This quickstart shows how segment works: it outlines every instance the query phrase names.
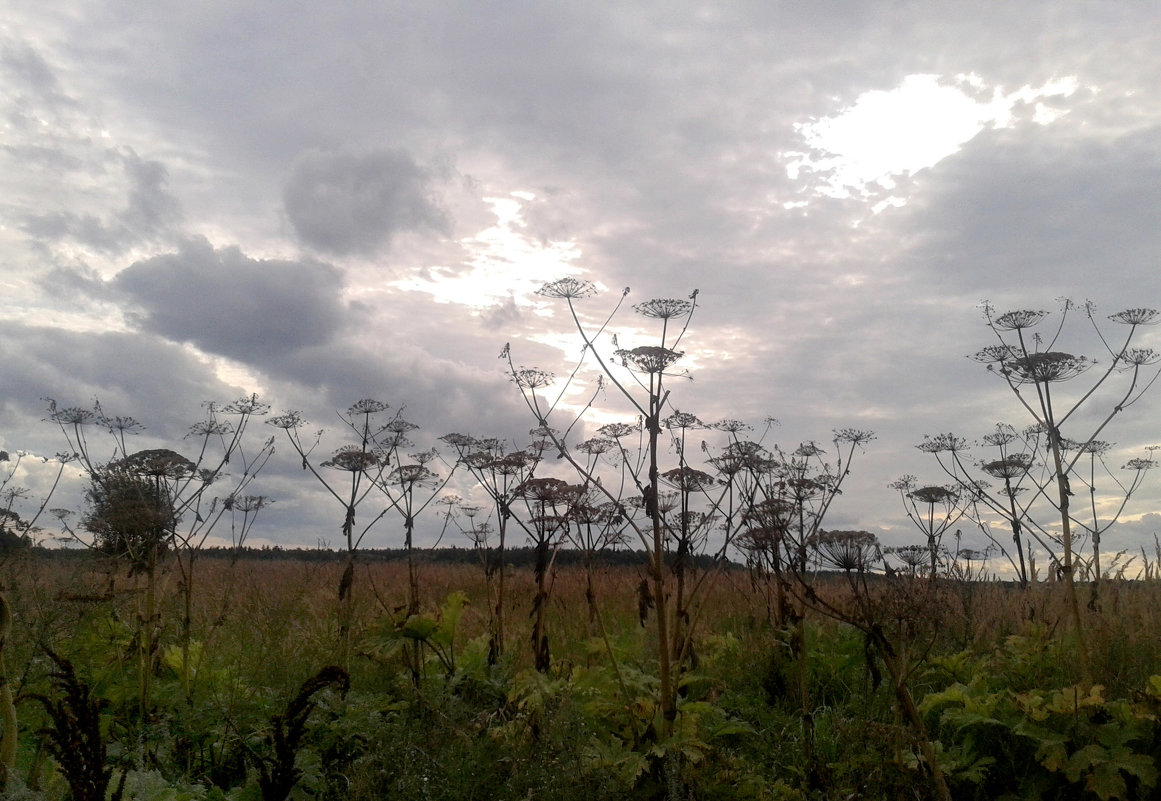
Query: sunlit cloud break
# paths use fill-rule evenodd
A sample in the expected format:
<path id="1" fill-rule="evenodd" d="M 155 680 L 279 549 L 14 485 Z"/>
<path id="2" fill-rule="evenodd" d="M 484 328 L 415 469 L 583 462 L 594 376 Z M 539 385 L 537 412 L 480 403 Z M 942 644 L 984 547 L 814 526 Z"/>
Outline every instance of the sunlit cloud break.
<path id="1" fill-rule="evenodd" d="M 958 75 L 950 84 L 937 75 L 919 74 L 907 76 L 896 89 L 866 91 L 851 105 L 833 115 L 794 126 L 810 150 L 792 154 L 786 169 L 790 178 L 809 181 L 815 193 L 833 198 L 876 197 L 875 211 L 904 204 L 906 199 L 894 195 L 880 200 L 880 194 L 896 189 L 896 178 L 930 168 L 953 154 L 987 127 L 1004 128 L 1016 124 L 1015 108 L 1021 104 L 1032 107 L 1032 123 L 1049 124 L 1067 113 L 1042 101 L 1049 99 L 1070 97 L 1080 85 L 1074 76 L 1051 81 L 1037 88 L 1026 86 L 1008 94 L 996 86 L 988 100 L 979 99 L 987 90 L 982 80 L 974 74 Z"/>
<path id="2" fill-rule="evenodd" d="M 527 294 L 544 283 L 545 276 L 568 275 L 578 271 L 574 264 L 581 254 L 575 243 L 570 241 L 540 243 L 525 232 L 526 223 L 523 216 L 524 204 L 536 198 L 532 193 L 517 191 L 506 197 L 484 197 L 496 217 L 495 225 L 460 241 L 469 258 L 469 269 L 455 274 L 446 274 L 434 269 L 393 282 L 392 286 L 401 290 L 428 293 L 436 303 L 453 303 L 478 308 L 486 308 L 514 293 Z"/>

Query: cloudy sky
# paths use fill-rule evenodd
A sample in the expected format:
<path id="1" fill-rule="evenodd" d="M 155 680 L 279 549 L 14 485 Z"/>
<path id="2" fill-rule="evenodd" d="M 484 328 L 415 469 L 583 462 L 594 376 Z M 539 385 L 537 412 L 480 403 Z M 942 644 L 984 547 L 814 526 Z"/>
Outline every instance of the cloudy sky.
<path id="1" fill-rule="evenodd" d="M 532 422 L 496 356 L 507 341 L 518 363 L 566 374 L 581 352 L 559 304 L 533 294 L 543 282 L 570 274 L 608 289 L 583 303 L 598 317 L 630 286 L 630 302 L 698 293 L 699 307 L 683 346 L 691 380 L 674 384 L 674 406 L 706 418 L 779 419 L 768 442 L 828 441 L 834 427 L 873 428 L 878 437 L 860 456 L 830 525 L 872 529 L 891 545 L 914 540 L 890 482 L 907 472 L 934 484 L 943 476 L 915 444 L 941 430 L 977 437 L 998 421 L 1029 423 L 1004 386 L 966 356 L 991 343 L 977 304 L 1056 310 L 1058 297 L 1095 301 L 1098 319 L 1127 307 L 1161 304 L 1161 90 L 1156 11 L 1149 5 L 1097 2 L 907 3 L 395 3 L 75 2 L 0 0 L 0 328 L 0 447 L 49 456 L 64 445 L 45 417 L 43 397 L 134 416 L 148 426 L 141 447 L 175 447 L 203 401 L 259 392 L 277 411 L 301 409 L 314 426 L 335 427 L 336 411 L 368 395 L 391 403 L 432 437 L 453 431 L 523 440 Z M 281 448 L 259 489 L 277 498 L 255 540 L 307 545 L 337 540 L 338 516 Z M 1161 390 L 1126 412 L 1107 433 L 1121 463 L 1160 438 Z M 1161 530 L 1161 470 L 1106 545 L 1127 548 Z M 615 324 L 624 345 L 646 343 L 644 321 L 627 308 Z M 27 459 L 19 479 L 37 491 L 48 473 Z M 1075 350 L 1101 355 L 1077 314 Z M 372 544 L 397 545 L 395 529 L 386 526 Z M 1140 343 L 1161 345 L 1151 328 Z"/>

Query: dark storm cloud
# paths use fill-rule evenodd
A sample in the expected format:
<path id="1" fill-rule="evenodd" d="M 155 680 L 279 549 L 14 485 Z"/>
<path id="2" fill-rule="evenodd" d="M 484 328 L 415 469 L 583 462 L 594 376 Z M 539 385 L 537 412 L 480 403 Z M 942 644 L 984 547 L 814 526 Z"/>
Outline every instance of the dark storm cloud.
<path id="1" fill-rule="evenodd" d="M 205 239 L 193 239 L 183 244 L 178 252 L 138 262 L 117 275 L 112 285 L 127 294 L 141 311 L 134 317 L 141 328 L 179 342 L 190 342 L 207 351 L 249 362 L 278 357 L 306 346 L 326 343 L 342 324 L 344 309 L 340 296 L 343 281 L 337 269 L 316 261 L 255 260 L 245 256 L 237 246 L 215 250 Z"/>
<path id="2" fill-rule="evenodd" d="M 407 231 L 427 230 L 446 234 L 450 232 L 450 221 L 433 194 L 432 173 L 417 164 L 409 154 L 399 151 L 379 151 L 359 154 L 314 152 L 304 155 L 297 161 L 283 193 L 286 212 L 299 238 L 313 249 L 337 255 L 356 254 L 370 255 L 388 245 L 396 234 Z"/>

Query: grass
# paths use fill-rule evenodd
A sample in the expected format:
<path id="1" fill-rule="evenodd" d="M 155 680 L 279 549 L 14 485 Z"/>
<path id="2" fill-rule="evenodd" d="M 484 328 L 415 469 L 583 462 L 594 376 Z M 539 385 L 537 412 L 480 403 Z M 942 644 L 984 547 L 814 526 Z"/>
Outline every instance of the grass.
<path id="1" fill-rule="evenodd" d="M 377 632 L 398 631 L 407 605 L 407 567 L 399 562 L 360 563 L 349 694 L 320 689 L 297 746 L 298 795 L 322 798 L 768 798 L 929 797 L 930 787 L 915 754 L 914 734 L 896 715 L 892 696 L 861 632 L 834 620 L 812 615 L 807 628 L 809 687 L 818 769 L 808 775 L 802 763 L 801 705 L 787 636 L 766 620 L 764 603 L 743 571 L 726 572 L 706 596 L 692 665 L 683 681 L 678 725 L 672 739 L 659 736 L 654 629 L 638 620 L 637 567 L 597 567 L 593 582 L 616 661 L 615 671 L 585 601 L 585 576 L 577 565 L 557 569 L 546 619 L 554 666 L 544 677 L 534 672 L 529 619 L 535 585 L 530 568 L 510 571 L 505 656 L 495 665 L 487 661 L 488 614 L 484 572 L 472 564 L 422 564 L 421 613 L 437 622 L 446 597 L 461 591 L 469 598 L 454 637 L 456 669 L 451 675 L 417 640 L 395 639 L 427 656 L 416 679 L 398 647 L 375 647 Z M 134 579 L 104 561 L 28 553 L 4 561 L 0 574 L 17 622 L 4 654 L 20 712 L 19 755 L 14 786 L 31 798 L 65 798 L 65 779 L 45 748 L 43 707 L 27 700 L 33 693 L 52 697 L 54 664 L 44 645 L 69 661 L 97 701 L 114 787 L 125 773 L 126 798 L 148 797 L 161 781 L 174 798 L 258 798 L 254 754 L 271 735 L 272 720 L 319 670 L 335 661 L 340 563 L 286 559 L 262 561 L 203 559 L 192 621 L 195 667 L 191 701 L 184 701 L 175 664 L 181 598 L 175 572 L 165 574 L 154 709 L 143 716 L 133 706 Z M 1076 685 L 1065 599 L 1055 586 L 1043 583 L 1024 591 L 998 583 L 948 586 L 935 607 L 924 609 L 923 638 L 910 643 L 915 666 L 909 682 L 919 703 L 965 686 L 966 698 L 923 707 L 942 747 L 954 797 L 977 798 L 981 789 L 1032 787 L 1003 768 L 965 762 L 974 742 L 950 722 L 975 703 L 993 706 L 1016 742 L 1034 721 L 1017 719 L 1024 699 Z M 1161 582 L 1108 582 L 1086 620 L 1102 692 L 1099 716 L 1068 734 L 1061 768 L 1046 758 L 1032 772 L 1070 798 L 1146 798 L 1156 783 L 1145 767 L 1161 761 L 1144 743 L 1150 703 L 1161 713 L 1161 645 Z M 1124 753 L 1078 739 L 1080 731 L 1107 733 L 1100 715 L 1123 716 L 1133 737 Z M 835 599 L 844 592 L 842 582 L 821 580 L 818 592 Z M 1095 760 L 1091 769 L 1068 762 L 1083 751 Z M 1095 785 L 1097 775 L 1122 781 Z"/>

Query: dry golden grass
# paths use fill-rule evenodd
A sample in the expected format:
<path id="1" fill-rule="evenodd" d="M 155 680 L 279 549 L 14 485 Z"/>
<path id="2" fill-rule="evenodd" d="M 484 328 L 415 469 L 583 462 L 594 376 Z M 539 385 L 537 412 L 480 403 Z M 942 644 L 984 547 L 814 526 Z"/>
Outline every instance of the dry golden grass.
<path id="1" fill-rule="evenodd" d="M 289 559 L 231 561 L 215 557 L 197 561 L 191 632 L 203 650 L 205 668 L 226 669 L 259 686 L 290 687 L 336 657 L 338 590 L 343 564 Z M 140 580 L 127 575 L 123 567 L 105 560 L 25 554 L 0 563 L 0 576 L 17 618 L 12 657 L 32 659 L 37 641 L 80 648 L 79 632 L 103 632 L 111 649 L 118 624 L 123 632 L 131 631 Z M 1066 636 L 1069 624 L 1064 595 L 1051 583 L 1023 590 L 1004 583 L 947 584 L 921 607 L 909 611 L 929 623 L 941 639 L 940 650 L 970 649 L 982 653 L 1002 647 L 1008 636 L 1039 632 L 1051 637 Z M 1086 622 L 1102 675 L 1128 687 L 1142 676 L 1161 671 L 1161 643 L 1153 633 L 1161 629 L 1161 582 L 1105 582 L 1097 611 L 1087 612 Z M 768 638 L 765 601 L 745 570 L 730 569 L 708 579 L 694 622 L 699 635 L 733 632 L 736 636 Z M 632 659 L 651 660 L 653 625 L 640 626 L 637 593 L 645 568 L 601 565 L 593 573 L 593 587 L 610 640 Z M 557 568 L 548 605 L 548 634 L 553 657 L 566 662 L 589 657 L 585 646 L 600 634 L 585 599 L 585 573 L 579 566 Z M 435 615 L 451 592 L 463 591 L 470 601 L 461 620 L 460 639 L 464 642 L 487 634 L 489 613 L 488 589 L 482 569 L 474 564 L 420 563 L 421 612 Z M 359 564 L 354 584 L 357 633 L 378 624 L 398 622 L 406 609 L 407 575 L 405 563 L 376 561 Z M 505 651 L 518 668 L 531 665 L 530 616 L 535 585 L 530 568 L 508 570 Z M 164 599 L 162 644 L 175 645 L 181 620 L 180 573 L 171 562 L 162 576 Z M 839 579 L 823 579 L 818 591 L 833 601 L 847 591 Z"/>

